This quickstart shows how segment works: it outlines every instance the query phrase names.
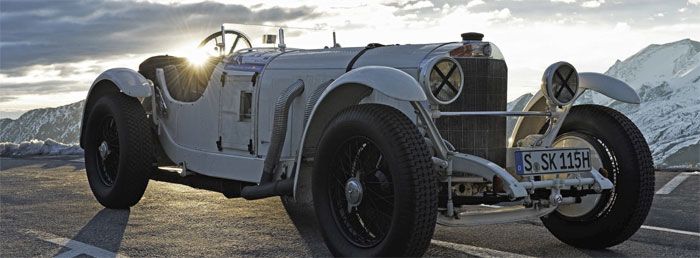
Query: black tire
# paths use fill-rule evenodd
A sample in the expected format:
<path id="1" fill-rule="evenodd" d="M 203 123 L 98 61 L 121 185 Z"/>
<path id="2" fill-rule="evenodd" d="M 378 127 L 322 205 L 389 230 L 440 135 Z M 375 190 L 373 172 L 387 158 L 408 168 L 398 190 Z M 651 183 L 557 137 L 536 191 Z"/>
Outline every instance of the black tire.
<path id="1" fill-rule="evenodd" d="M 153 146 L 149 124 L 144 111 L 137 99 L 125 95 L 121 93 L 109 93 L 98 98 L 90 111 L 85 130 L 85 161 L 88 180 L 92 191 L 97 200 L 104 206 L 108 208 L 121 209 L 128 208 L 134 205 L 141 199 L 147 186 L 154 159 Z M 104 141 L 108 149 L 101 155 L 100 147 Z"/>
<path id="2" fill-rule="evenodd" d="M 437 178 L 432 169 L 431 156 L 427 145 L 414 124 L 398 110 L 384 105 L 366 104 L 351 107 L 339 113 L 327 126 L 321 139 L 313 170 L 312 189 L 314 206 L 324 240 L 331 253 L 336 256 L 420 256 L 426 251 L 435 228 L 437 212 Z M 353 178 L 347 175 L 348 169 L 356 173 L 354 178 L 359 178 L 364 192 L 358 207 L 351 212 L 347 211 L 348 205 L 342 178 Z M 355 153 L 351 155 L 338 155 L 341 154 Z"/>
<path id="3" fill-rule="evenodd" d="M 622 243 L 633 235 L 643 223 L 650 209 L 654 193 L 654 170 L 652 158 L 647 144 L 642 134 L 632 121 L 619 112 L 607 107 L 594 105 L 580 105 L 572 108 L 565 120 L 559 133 L 560 137 L 564 135 L 574 135 L 590 143 L 600 155 L 604 169 L 600 172 L 614 183 L 614 188 L 603 192 L 598 202 L 590 212 L 576 217 L 568 217 L 556 211 L 542 219 L 546 228 L 560 240 L 570 245 L 581 248 L 596 249 L 606 248 Z"/>

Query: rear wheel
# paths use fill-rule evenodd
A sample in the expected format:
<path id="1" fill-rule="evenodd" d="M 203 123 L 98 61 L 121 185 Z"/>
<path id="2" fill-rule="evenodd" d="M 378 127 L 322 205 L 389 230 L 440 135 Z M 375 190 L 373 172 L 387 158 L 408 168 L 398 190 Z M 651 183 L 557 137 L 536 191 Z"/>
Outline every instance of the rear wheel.
<path id="1" fill-rule="evenodd" d="M 154 161 L 153 154 L 153 146 L 147 119 L 142 107 L 136 99 L 119 93 L 110 93 L 98 98 L 93 106 L 86 123 L 85 132 L 85 159 L 87 176 L 92 191 L 97 200 L 104 206 L 110 208 L 127 208 L 137 203 L 143 195 L 148 183 L 150 170 Z"/>
<path id="2" fill-rule="evenodd" d="M 583 196 L 580 204 L 564 205 L 551 214 L 542 218 L 545 227 L 563 242 L 577 247 L 597 249 L 613 246 L 623 242 L 633 235 L 640 227 L 646 218 L 652 202 L 654 191 L 654 170 L 650 152 L 647 143 L 638 128 L 624 115 L 607 107 L 592 105 L 574 106 L 567 116 L 555 142 L 555 147 L 585 147 L 591 149 L 591 165 L 614 184 L 613 189 L 604 191 L 600 194 Z"/>
<path id="3" fill-rule="evenodd" d="M 335 117 L 324 132 L 313 171 L 313 199 L 316 212 L 326 244 L 335 256 L 418 256 L 423 254 L 428 246 L 435 227 L 437 210 L 437 184 L 436 177 L 431 168 L 430 155 L 427 145 L 412 122 L 400 112 L 388 106 L 370 104 L 351 107 Z"/>

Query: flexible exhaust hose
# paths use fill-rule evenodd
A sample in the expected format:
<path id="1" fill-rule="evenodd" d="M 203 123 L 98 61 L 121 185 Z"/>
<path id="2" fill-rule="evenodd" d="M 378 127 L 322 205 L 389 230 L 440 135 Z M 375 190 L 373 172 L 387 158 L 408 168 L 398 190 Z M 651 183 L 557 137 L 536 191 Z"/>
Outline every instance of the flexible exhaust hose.
<path id="1" fill-rule="evenodd" d="M 264 163 L 263 171 L 260 182 L 261 184 L 272 181 L 275 169 L 280 159 L 281 153 L 286 139 L 288 119 L 289 115 L 288 114 L 293 100 L 304 92 L 304 82 L 301 80 L 297 80 L 284 91 L 281 94 L 277 99 L 275 105 L 275 109 L 273 124 L 273 130 L 271 134 L 271 142 Z"/>
<path id="2" fill-rule="evenodd" d="M 281 180 L 263 183 L 259 185 L 253 186 L 248 186 L 244 187 L 241 191 L 241 197 L 247 200 L 255 200 L 270 197 L 272 196 L 289 195 L 293 192 L 294 182 L 294 178 L 289 178 L 287 179 Z"/>
<path id="3" fill-rule="evenodd" d="M 286 138 L 289 110 L 293 100 L 304 92 L 304 81 L 298 80 L 288 87 L 278 98 L 275 104 L 275 110 L 273 124 L 273 130 L 271 134 L 271 143 L 266 157 L 264 163 L 263 171 L 259 185 L 244 187 L 241 191 L 241 196 L 246 199 L 251 200 L 259 199 L 273 196 L 289 194 L 293 191 L 293 178 L 276 181 L 272 181 L 276 166 L 279 162 L 281 154 Z"/>

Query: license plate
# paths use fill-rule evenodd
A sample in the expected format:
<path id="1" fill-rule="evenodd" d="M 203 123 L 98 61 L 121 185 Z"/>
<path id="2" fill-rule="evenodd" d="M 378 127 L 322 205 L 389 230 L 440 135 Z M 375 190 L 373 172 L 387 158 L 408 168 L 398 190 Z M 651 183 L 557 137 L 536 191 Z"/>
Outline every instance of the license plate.
<path id="1" fill-rule="evenodd" d="M 579 149 L 548 149 L 519 151 L 515 151 L 516 174 L 520 175 L 560 173 L 590 171 L 590 150 L 585 148 Z"/>

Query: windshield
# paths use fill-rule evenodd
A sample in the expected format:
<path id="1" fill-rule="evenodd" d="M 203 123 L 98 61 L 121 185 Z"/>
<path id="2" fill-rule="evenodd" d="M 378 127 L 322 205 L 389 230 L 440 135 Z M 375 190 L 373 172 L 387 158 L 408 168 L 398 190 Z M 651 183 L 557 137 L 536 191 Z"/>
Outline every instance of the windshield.
<path id="1" fill-rule="evenodd" d="M 317 49 L 327 47 L 333 47 L 333 32 L 331 29 L 318 27 L 316 28 L 310 28 L 290 27 L 282 26 L 284 33 L 284 43 L 286 48 Z M 249 40 L 253 47 L 277 47 L 281 40 L 279 33 L 280 26 L 255 25 L 233 24 L 227 23 L 222 25 L 225 30 L 233 30 L 243 33 Z M 236 40 L 234 36 L 226 36 L 225 43 L 228 50 Z M 240 44 L 235 48 L 241 48 Z"/>

